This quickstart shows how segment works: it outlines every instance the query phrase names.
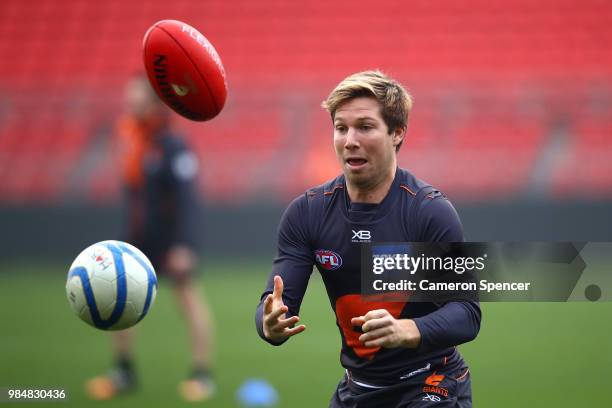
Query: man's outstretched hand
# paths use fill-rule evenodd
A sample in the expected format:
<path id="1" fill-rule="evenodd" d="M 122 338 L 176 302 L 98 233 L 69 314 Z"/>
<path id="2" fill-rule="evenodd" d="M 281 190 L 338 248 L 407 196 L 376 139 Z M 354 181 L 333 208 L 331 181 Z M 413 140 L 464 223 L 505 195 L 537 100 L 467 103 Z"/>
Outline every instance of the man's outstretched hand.
<path id="1" fill-rule="evenodd" d="M 293 327 L 299 320 L 299 316 L 293 316 L 286 319 L 288 308 L 284 303 L 282 298 L 283 288 L 283 282 L 281 277 L 277 275 L 274 278 L 274 286 L 273 293 L 268 295 L 264 301 L 263 314 L 263 332 L 265 337 L 273 343 L 281 343 L 292 336 L 302 332 L 307 328 L 303 325 Z"/>

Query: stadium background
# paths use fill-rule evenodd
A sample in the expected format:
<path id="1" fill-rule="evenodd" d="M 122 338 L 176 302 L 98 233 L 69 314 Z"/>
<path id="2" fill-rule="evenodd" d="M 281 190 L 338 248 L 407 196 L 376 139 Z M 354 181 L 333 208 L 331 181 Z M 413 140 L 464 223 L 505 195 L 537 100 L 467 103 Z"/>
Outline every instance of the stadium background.
<path id="1" fill-rule="evenodd" d="M 224 60 L 230 91 L 224 113 L 209 123 L 192 123 L 175 118 L 201 159 L 199 187 L 203 200 L 202 290 L 209 295 L 217 319 L 219 396 L 209 406 L 234 406 L 236 388 L 248 377 L 266 378 L 279 390 L 282 407 L 324 406 L 342 373 L 338 363 L 339 339 L 321 282 L 315 274 L 302 312 L 309 331 L 278 350 L 257 340 L 251 317 L 274 251 L 274 233 L 282 209 L 297 193 L 336 174 L 328 115 L 318 106 L 335 84 L 349 73 L 370 68 L 380 68 L 404 83 L 416 100 L 407 137 L 398 162 L 444 191 L 458 207 L 469 240 L 612 240 L 612 5 L 606 0 L 528 0 L 366 1 L 165 1 L 4 0 L 0 6 L 0 312 L 0 386 L 60 386 L 68 389 L 73 406 L 84 406 L 83 380 L 106 369 L 110 353 L 105 335 L 86 327 L 71 314 L 62 292 L 66 270 L 75 254 L 94 241 L 118 237 L 120 192 L 109 140 L 120 106 L 122 85 L 129 76 L 141 70 L 141 42 L 146 28 L 159 19 L 174 18 L 193 24 L 211 40 Z M 601 406 L 606 400 L 607 370 L 612 364 L 610 305 L 574 303 L 570 304 L 485 304 L 481 336 L 462 349 L 472 366 L 475 406 Z M 178 405 L 175 387 L 186 371 L 185 342 L 169 291 L 163 286 L 158 301 L 139 331 L 139 365 L 143 370 L 143 392 L 113 406 Z"/>

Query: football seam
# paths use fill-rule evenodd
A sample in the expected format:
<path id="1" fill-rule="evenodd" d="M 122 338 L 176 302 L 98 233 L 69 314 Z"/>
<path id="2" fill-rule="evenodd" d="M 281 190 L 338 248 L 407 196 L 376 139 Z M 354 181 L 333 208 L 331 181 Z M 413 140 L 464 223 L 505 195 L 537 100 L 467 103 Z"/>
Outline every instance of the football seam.
<path id="1" fill-rule="evenodd" d="M 154 87 L 154 82 L 150 75 L 149 74 L 149 70 L 147 64 L 148 59 L 148 55 L 150 55 L 151 54 L 147 52 L 148 50 L 148 46 L 147 46 L 150 40 L 151 34 L 153 30 L 149 29 L 146 34 L 144 43 L 143 48 L 145 70 L 145 72 L 151 83 L 151 84 L 156 91 L 157 92 L 155 85 Z M 159 95 L 160 97 L 161 99 L 161 95 Z"/>
<path id="2" fill-rule="evenodd" d="M 194 62 L 184 47 L 180 43 L 177 39 L 172 36 L 167 30 L 160 26 L 156 26 L 156 28 L 160 29 L 170 37 L 179 47 L 190 62 L 200 77 L 202 81 L 205 85 L 207 91 L 214 105 L 217 112 L 216 114 L 220 113 L 219 107 L 215 98 L 213 94 L 210 89 L 208 84 L 199 70 L 197 65 Z"/>

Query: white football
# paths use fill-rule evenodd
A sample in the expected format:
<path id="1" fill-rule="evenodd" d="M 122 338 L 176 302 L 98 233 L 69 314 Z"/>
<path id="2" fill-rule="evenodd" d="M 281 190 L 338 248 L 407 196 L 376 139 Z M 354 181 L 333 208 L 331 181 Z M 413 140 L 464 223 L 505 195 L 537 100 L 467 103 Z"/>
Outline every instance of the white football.
<path id="1" fill-rule="evenodd" d="M 99 329 L 106 330 L 120 330 L 133 326 L 145 317 L 155 300 L 157 289 L 157 279 L 153 266 L 145 255 L 137 248 L 124 242 L 109 240 L 91 245 L 80 253 L 73 262 L 70 268 L 66 285 L 66 293 L 70 304 L 74 312 L 85 322 Z"/>

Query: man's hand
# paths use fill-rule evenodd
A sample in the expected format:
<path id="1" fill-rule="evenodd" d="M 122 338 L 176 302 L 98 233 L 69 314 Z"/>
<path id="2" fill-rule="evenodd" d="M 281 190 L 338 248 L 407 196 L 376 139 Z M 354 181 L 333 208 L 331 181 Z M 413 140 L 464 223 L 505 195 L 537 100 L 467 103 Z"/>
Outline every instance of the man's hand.
<path id="1" fill-rule="evenodd" d="M 277 275 L 274 278 L 274 286 L 273 293 L 268 295 L 264 301 L 263 316 L 263 331 L 266 338 L 274 343 L 280 343 L 288 338 L 305 330 L 306 326 L 302 325 L 292 328 L 299 320 L 299 316 L 294 316 L 289 318 L 285 318 L 288 307 L 284 305 L 282 298 L 283 288 L 283 282 L 281 277 Z"/>
<path id="2" fill-rule="evenodd" d="M 420 333 L 414 321 L 409 319 L 396 319 L 385 309 L 370 311 L 363 316 L 356 317 L 351 319 L 352 326 L 361 326 L 364 333 L 358 339 L 367 347 L 376 347 L 393 348 L 397 347 L 416 348 L 419 346 L 421 339 Z"/>

